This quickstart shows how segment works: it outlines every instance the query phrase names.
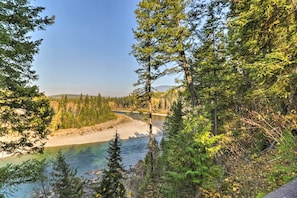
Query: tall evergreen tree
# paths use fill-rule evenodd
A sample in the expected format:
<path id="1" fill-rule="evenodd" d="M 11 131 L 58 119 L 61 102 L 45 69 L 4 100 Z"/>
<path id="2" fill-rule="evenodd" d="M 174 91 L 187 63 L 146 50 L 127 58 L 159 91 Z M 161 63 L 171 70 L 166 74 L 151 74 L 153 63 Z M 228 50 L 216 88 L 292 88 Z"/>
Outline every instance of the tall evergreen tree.
<path id="1" fill-rule="evenodd" d="M 163 148 L 164 174 L 161 178 L 166 181 L 165 186 L 163 183 L 161 191 L 164 197 L 202 197 L 202 190 L 210 190 L 212 187 L 220 177 L 221 168 L 215 163 L 214 159 L 216 154 L 220 149 L 218 142 L 223 136 L 213 136 L 210 131 L 211 127 L 210 122 L 206 117 L 206 113 L 202 108 L 198 109 L 191 109 L 190 113 L 187 109 L 189 105 L 188 103 L 179 101 L 174 107 L 172 112 L 165 123 L 165 128 L 166 130 L 164 144 Z"/>
<path id="2" fill-rule="evenodd" d="M 0 2 L 0 97 L 0 153 L 21 153 L 42 151 L 45 138 L 48 133 L 47 127 L 51 121 L 52 113 L 48 100 L 43 94 L 41 94 L 36 86 L 32 85 L 32 81 L 37 80 L 37 75 L 32 69 L 33 57 L 37 54 L 41 40 L 34 41 L 29 34 L 37 30 L 45 30 L 46 26 L 54 23 L 54 17 L 49 18 L 39 16 L 44 9 L 43 7 L 33 7 L 28 0 L 19 1 L 9 0 L 4 0 Z M 17 185 L 23 183 L 36 181 L 36 180 L 43 164 L 32 159 L 19 165 L 8 165 L 0 169 L 0 192 L 4 187 Z"/>
<path id="3" fill-rule="evenodd" d="M 77 171 L 69 166 L 66 161 L 61 151 L 59 151 L 56 156 L 55 161 L 54 159 L 53 166 L 52 179 L 53 183 L 52 186 L 56 196 L 60 198 L 67 198 L 69 197 L 78 198 L 82 197 L 82 184 L 83 184 L 80 180 L 76 175 Z"/>
<path id="4" fill-rule="evenodd" d="M 233 67 L 233 65 L 227 64 L 226 58 L 227 56 L 227 45 L 226 41 L 227 37 L 226 33 L 228 28 L 225 24 L 227 14 L 226 11 L 227 4 L 221 0 L 214 0 L 205 5 L 205 10 L 200 12 L 204 14 L 205 23 L 200 27 L 199 34 L 199 46 L 193 50 L 193 57 L 191 60 L 191 65 L 195 70 L 194 75 L 197 92 L 199 98 L 199 102 L 204 105 L 209 112 L 211 123 L 212 121 L 212 131 L 215 135 L 219 133 L 219 122 L 226 118 L 226 109 L 222 108 L 228 108 L 232 102 L 232 97 L 234 94 L 234 88 L 233 83 L 237 72 Z"/>
<path id="5" fill-rule="evenodd" d="M 34 70 L 32 70 L 32 64 L 34 57 L 38 52 L 38 47 L 41 43 L 41 40 L 34 41 L 29 34 L 37 30 L 44 30 L 46 27 L 54 22 L 54 17 L 41 17 L 40 14 L 44 9 L 43 7 L 34 7 L 30 5 L 30 1 L 26 0 L 20 1 L 4 0 L 0 2 L 0 92 L 0 102 L 1 106 L 0 113 L 0 119 L 1 123 L 0 132 L 2 137 L 0 140 L 0 151 L 13 152 L 25 152 L 34 151 L 42 149 L 44 139 L 48 132 L 47 127 L 51 120 L 52 112 L 48 101 L 43 94 L 41 94 L 36 86 L 32 85 L 32 81 L 36 80 L 37 76 Z"/>
<path id="6" fill-rule="evenodd" d="M 120 138 L 117 132 L 116 133 L 114 139 L 109 143 L 108 156 L 108 169 L 103 171 L 103 177 L 98 188 L 94 189 L 97 191 L 97 196 L 105 198 L 121 198 L 126 197 L 125 187 L 124 186 L 122 182 L 123 178 L 123 174 L 124 170 L 123 166 L 121 162 L 122 161 L 120 143 Z"/>
<path id="7" fill-rule="evenodd" d="M 151 166 L 151 172 L 153 172 L 153 146 L 152 117 L 152 85 L 153 81 L 159 77 L 158 69 L 162 63 L 158 57 L 159 53 L 157 47 L 158 41 L 155 35 L 156 34 L 158 17 L 159 17 L 160 7 L 159 0 L 143 0 L 139 2 L 138 7 L 135 11 L 138 26 L 137 30 L 133 30 L 137 43 L 132 46 L 132 53 L 135 57 L 141 66 L 136 72 L 138 75 L 138 80 L 135 86 L 140 86 L 140 88 L 136 89 L 135 92 L 138 98 L 139 103 L 138 106 L 142 106 L 147 105 L 149 114 L 148 120 L 149 128 L 149 147 Z"/>
<path id="8" fill-rule="evenodd" d="M 184 128 L 183 123 L 183 117 L 185 113 L 183 111 L 183 104 L 182 97 L 180 96 L 177 101 L 178 102 L 174 103 L 167 118 L 164 123 L 164 129 L 165 133 L 164 138 L 167 139 L 174 139 L 179 131 L 183 129 Z"/>
<path id="9" fill-rule="evenodd" d="M 189 16 L 187 12 L 189 5 L 190 1 L 186 0 L 177 0 L 173 1 L 169 0 L 161 0 L 160 14 L 157 22 L 156 20 L 158 30 L 155 36 L 158 41 L 158 47 L 160 51 L 159 59 L 163 61 L 168 67 L 162 72 L 166 74 L 174 73 L 178 73 L 182 72 L 185 78 L 185 82 L 187 89 L 190 94 L 191 101 L 193 106 L 198 105 L 198 100 L 196 91 L 194 86 L 193 77 L 193 72 L 190 65 L 189 60 L 189 56 L 191 45 L 191 39 L 193 35 L 191 27 L 189 26 L 190 22 Z"/>

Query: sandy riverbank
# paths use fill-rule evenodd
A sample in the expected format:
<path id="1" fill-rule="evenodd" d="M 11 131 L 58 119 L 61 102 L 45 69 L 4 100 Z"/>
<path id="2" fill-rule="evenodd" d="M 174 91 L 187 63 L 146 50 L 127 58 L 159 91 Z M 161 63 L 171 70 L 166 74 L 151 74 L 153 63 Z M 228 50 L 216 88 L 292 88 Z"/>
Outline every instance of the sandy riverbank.
<path id="1" fill-rule="evenodd" d="M 104 142 L 112 140 L 116 131 L 117 131 L 121 139 L 126 139 L 140 137 L 148 135 L 148 125 L 143 122 L 138 120 L 134 120 L 127 116 L 122 115 L 118 115 L 117 119 L 113 120 L 100 124 L 92 126 L 80 128 L 81 129 L 71 129 L 59 130 L 54 132 L 48 136 L 48 140 L 44 147 L 52 147 L 70 145 L 85 144 L 89 143 Z M 161 131 L 158 127 L 153 127 L 153 134 L 161 133 Z"/>
<path id="2" fill-rule="evenodd" d="M 128 110 L 118 109 L 113 109 L 111 110 L 115 112 L 128 113 L 133 113 L 140 114 L 140 112 L 138 111 L 132 111 L 132 112 Z M 169 115 L 166 113 L 152 113 L 152 115 L 161 116 L 166 117 Z M 145 114 L 149 114 L 146 112 L 142 112 L 142 114 L 147 115 Z"/>

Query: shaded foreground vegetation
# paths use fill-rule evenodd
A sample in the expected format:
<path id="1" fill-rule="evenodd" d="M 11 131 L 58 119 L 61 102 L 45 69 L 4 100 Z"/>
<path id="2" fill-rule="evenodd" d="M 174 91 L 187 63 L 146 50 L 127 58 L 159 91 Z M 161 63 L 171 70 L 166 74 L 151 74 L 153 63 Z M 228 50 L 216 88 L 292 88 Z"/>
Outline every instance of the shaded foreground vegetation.
<path id="1" fill-rule="evenodd" d="M 182 85 L 185 91 L 181 93 L 166 122 L 164 138 L 160 147 L 153 146 L 150 139 L 150 151 L 139 172 L 145 182 L 134 185 L 137 197 L 260 197 L 296 177 L 296 137 L 292 133 L 297 127 L 297 77 L 297 25 L 297 6 L 295 1 L 272 0 L 256 1 L 238 1 L 228 0 L 194 1 L 141 0 L 135 12 L 138 26 L 134 31 L 135 43 L 132 47 L 132 53 L 139 63 L 137 89 L 139 96 L 149 107 L 152 102 L 151 84 L 157 79 L 172 73 L 182 74 L 184 78 Z"/>
<path id="2" fill-rule="evenodd" d="M 260 131 L 256 130 L 251 134 L 243 133 L 235 135 L 231 133 L 212 136 L 211 129 L 211 124 L 204 109 L 191 109 L 185 108 L 186 104 L 185 101 L 179 101 L 174 107 L 164 126 L 166 132 L 160 145 L 154 143 L 154 161 L 153 174 L 151 171 L 150 155 L 148 154 L 144 161 L 139 163 L 135 168 L 135 176 L 128 180 L 130 193 L 135 197 L 248 197 L 261 197 L 291 180 L 297 176 L 297 172 L 295 168 L 297 159 L 296 154 L 297 145 L 296 138 L 292 135 L 290 130 L 286 130 L 273 141 L 269 142 L 264 134 Z"/>

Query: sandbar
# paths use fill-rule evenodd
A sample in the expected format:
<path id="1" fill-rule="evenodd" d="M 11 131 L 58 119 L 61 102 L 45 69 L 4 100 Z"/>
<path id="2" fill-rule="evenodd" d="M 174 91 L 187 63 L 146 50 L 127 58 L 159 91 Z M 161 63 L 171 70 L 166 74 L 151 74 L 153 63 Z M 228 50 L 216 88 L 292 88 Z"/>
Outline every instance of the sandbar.
<path id="1" fill-rule="evenodd" d="M 106 142 L 111 140 L 114 138 L 116 131 L 120 135 L 120 139 L 125 140 L 132 138 L 144 137 L 149 135 L 149 129 L 148 124 L 144 122 L 139 120 L 135 120 L 127 116 L 123 115 L 117 114 L 117 119 L 113 120 L 97 125 L 79 128 L 67 129 L 59 130 L 51 133 L 48 137 L 45 147 L 53 147 L 71 145 L 85 144 L 89 143 Z M 153 125 L 153 134 L 158 135 L 162 134 L 161 130 Z"/>

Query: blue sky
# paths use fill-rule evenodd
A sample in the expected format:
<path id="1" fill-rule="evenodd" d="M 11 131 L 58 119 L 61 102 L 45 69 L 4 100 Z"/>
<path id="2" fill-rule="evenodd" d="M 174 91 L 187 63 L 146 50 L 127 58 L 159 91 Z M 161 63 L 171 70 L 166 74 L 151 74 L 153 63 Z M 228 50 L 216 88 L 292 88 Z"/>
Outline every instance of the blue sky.
<path id="1" fill-rule="evenodd" d="M 56 15 L 55 24 L 48 27 L 46 31 L 37 32 L 33 34 L 34 39 L 42 38 L 44 39 L 40 47 L 40 53 L 36 55 L 33 68 L 39 76 L 39 80 L 35 83 L 39 86 L 40 90 L 47 95 L 64 94 L 82 94 L 96 95 L 99 93 L 104 96 L 126 96 L 134 90 L 133 83 L 137 81 L 137 76 L 134 71 L 139 67 L 137 62 L 133 56 L 128 54 L 131 52 L 131 46 L 135 41 L 133 35 L 132 29 L 137 27 L 134 11 L 139 0 L 39 0 L 33 1 L 34 5 L 40 5 L 47 9 L 42 14 L 49 16 Z M 174 77 L 166 77 L 155 83 L 155 86 L 160 85 L 170 85 L 174 84 Z"/>

